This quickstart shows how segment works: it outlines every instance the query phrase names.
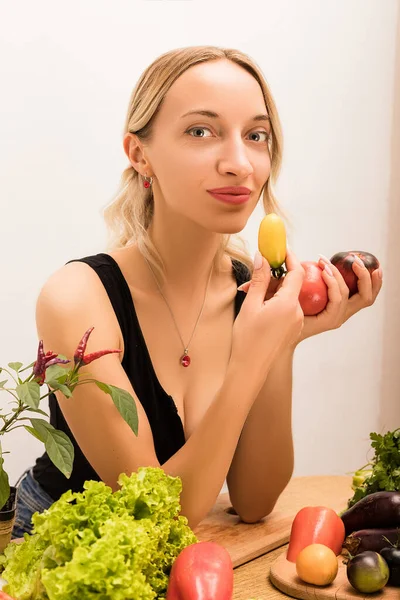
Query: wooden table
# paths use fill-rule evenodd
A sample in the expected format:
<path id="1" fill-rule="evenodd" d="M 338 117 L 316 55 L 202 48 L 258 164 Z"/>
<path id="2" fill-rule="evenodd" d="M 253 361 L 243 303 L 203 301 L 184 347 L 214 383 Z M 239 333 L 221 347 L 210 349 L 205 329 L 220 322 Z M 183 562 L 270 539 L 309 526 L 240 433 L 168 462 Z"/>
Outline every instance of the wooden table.
<path id="1" fill-rule="evenodd" d="M 346 507 L 345 501 L 352 496 L 351 484 L 352 478 L 348 476 L 307 477 L 293 478 L 280 498 L 274 510 L 280 510 L 284 508 L 288 510 L 293 509 L 293 516 L 302 506 L 323 505 L 332 508 L 338 512 Z M 271 565 L 287 548 L 286 543 L 279 547 L 260 556 L 234 569 L 234 589 L 233 600 L 288 600 L 288 596 L 276 589 L 269 580 L 269 572 Z"/>
<path id="2" fill-rule="evenodd" d="M 287 547 L 288 544 L 270 552 L 246 564 L 236 568 L 234 571 L 234 589 L 233 600 L 249 600 L 253 598 L 256 600 L 288 600 L 288 596 L 284 594 L 272 585 L 269 579 L 269 570 L 271 565 Z"/>

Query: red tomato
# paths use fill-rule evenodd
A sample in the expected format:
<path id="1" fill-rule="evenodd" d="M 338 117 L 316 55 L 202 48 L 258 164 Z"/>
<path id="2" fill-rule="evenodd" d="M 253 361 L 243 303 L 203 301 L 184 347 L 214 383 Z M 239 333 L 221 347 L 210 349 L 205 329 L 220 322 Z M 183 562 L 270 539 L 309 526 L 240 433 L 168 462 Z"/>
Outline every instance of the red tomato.
<path id="1" fill-rule="evenodd" d="M 305 271 L 305 276 L 299 296 L 299 302 L 303 311 L 304 315 L 309 316 L 315 315 L 322 311 L 326 307 L 328 300 L 327 286 L 322 277 L 322 270 L 318 264 L 318 263 L 311 261 L 300 262 Z"/>
<path id="2" fill-rule="evenodd" d="M 380 266 L 378 259 L 370 253 L 363 251 L 350 251 L 346 252 L 339 252 L 332 256 L 331 261 L 339 270 L 349 290 L 349 297 L 358 292 L 358 278 L 353 269 L 352 264 L 354 261 L 354 255 L 358 256 L 364 263 L 370 274 Z"/>
<path id="3" fill-rule="evenodd" d="M 322 544 L 330 548 L 337 556 L 341 553 L 342 547 L 345 537 L 345 528 L 342 520 L 332 508 L 320 506 L 314 507 L 305 507 L 298 512 L 293 521 L 291 531 L 287 555 L 287 559 L 291 562 L 296 562 L 297 557 L 302 549 L 312 544 Z"/>
<path id="4" fill-rule="evenodd" d="M 233 592 L 233 565 L 228 551 L 220 545 L 214 542 L 199 542 L 185 547 L 176 558 L 171 569 L 166 600 L 231 600 Z"/>

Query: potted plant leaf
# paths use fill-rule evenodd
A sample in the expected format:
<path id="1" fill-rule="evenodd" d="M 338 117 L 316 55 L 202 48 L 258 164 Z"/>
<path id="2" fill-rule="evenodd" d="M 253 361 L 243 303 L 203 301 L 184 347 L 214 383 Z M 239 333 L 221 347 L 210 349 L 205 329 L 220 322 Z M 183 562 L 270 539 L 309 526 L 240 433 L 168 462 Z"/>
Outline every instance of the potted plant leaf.
<path id="1" fill-rule="evenodd" d="M 95 383 L 101 390 L 110 395 L 118 411 L 137 436 L 138 432 L 138 419 L 136 405 L 132 396 L 125 390 L 99 381 L 79 372 L 80 368 L 107 354 L 121 351 L 108 349 L 85 354 L 88 338 L 95 327 L 91 327 L 84 334 L 75 351 L 72 366 L 68 368 L 64 366 L 72 362 L 64 356 L 51 351 L 44 352 L 42 339 L 39 343 L 36 361 L 25 367 L 19 362 L 12 362 L 5 368 L 0 367 L 0 379 L 3 379 L 3 373 L 8 374 L 8 379 L 0 381 L 0 392 L 7 393 L 11 400 L 0 405 L 0 435 L 1 437 L 15 429 L 22 427 L 37 439 L 44 443 L 48 455 L 54 464 L 68 479 L 71 475 L 74 457 L 74 448 L 68 436 L 63 432 L 54 428 L 44 417 L 49 417 L 40 407 L 40 402 L 58 389 L 68 398 L 72 397 L 74 389 L 79 385 L 91 382 Z M 0 551 L 1 553 L 11 540 L 11 534 L 15 520 L 16 499 L 17 491 L 15 487 L 9 485 L 9 477 L 4 467 L 3 455 L 9 452 L 3 450 L 4 442 L 0 437 Z M 41 394 L 41 386 L 47 386 L 47 391 Z M 21 377 L 24 371 L 30 372 L 25 378 Z"/>

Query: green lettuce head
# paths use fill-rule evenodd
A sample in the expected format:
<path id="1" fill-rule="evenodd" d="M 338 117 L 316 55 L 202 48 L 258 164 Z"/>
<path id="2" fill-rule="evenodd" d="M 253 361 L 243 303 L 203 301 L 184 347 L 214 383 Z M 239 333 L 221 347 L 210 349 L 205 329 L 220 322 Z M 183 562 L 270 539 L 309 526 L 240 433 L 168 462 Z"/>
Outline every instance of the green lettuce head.
<path id="1" fill-rule="evenodd" d="M 130 476 L 123 474 L 119 477 L 120 490 L 114 492 L 102 482 L 90 481 L 85 482 L 84 491 L 79 493 L 67 492 L 46 511 L 34 514 L 32 520 L 34 526 L 32 535 L 25 534 L 23 544 L 9 544 L 0 560 L 3 570 L 2 576 L 8 582 L 3 591 L 20 600 L 151 600 L 165 598 L 171 565 L 183 548 L 198 541 L 188 524 L 186 517 L 178 516 L 181 508 L 179 501 L 182 485 L 180 477 L 170 477 L 159 467 L 142 467 Z"/>

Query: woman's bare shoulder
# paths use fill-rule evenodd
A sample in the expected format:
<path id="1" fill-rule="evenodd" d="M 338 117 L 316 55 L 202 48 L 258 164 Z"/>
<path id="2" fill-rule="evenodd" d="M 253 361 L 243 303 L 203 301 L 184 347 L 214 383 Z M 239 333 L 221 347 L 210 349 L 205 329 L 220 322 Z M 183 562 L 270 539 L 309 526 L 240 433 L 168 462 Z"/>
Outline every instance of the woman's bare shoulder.
<path id="1" fill-rule="evenodd" d="M 95 325 L 98 332 L 103 331 L 103 335 L 115 341 L 121 339 L 120 331 L 117 320 L 107 293 L 100 279 L 94 269 L 84 262 L 75 261 L 64 265 L 51 274 L 45 282 L 39 293 L 36 304 L 36 319 L 39 335 L 42 329 L 47 331 L 56 327 L 63 329 L 69 327 L 82 333 L 86 330 L 88 323 Z"/>
<path id="2" fill-rule="evenodd" d="M 40 291 L 39 298 L 45 298 L 55 302 L 65 308 L 77 306 L 81 306 L 89 300 L 98 301 L 106 294 L 104 287 L 94 269 L 85 262 L 75 261 L 62 266 L 52 273 L 50 275 L 45 282 Z"/>

